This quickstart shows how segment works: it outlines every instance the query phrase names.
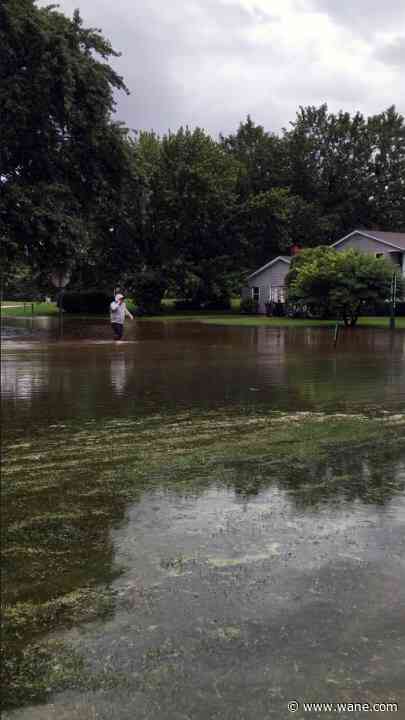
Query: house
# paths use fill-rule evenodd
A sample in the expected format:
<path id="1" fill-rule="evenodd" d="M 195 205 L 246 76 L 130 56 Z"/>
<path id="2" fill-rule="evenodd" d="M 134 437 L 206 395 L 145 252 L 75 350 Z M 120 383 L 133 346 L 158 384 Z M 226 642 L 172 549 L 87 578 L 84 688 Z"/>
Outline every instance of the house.
<path id="1" fill-rule="evenodd" d="M 380 257 L 385 256 L 391 259 L 395 265 L 400 267 L 403 276 L 405 276 L 405 233 L 397 233 L 369 230 L 355 230 L 348 235 L 335 242 L 331 246 L 338 250 L 354 249 Z"/>
<path id="2" fill-rule="evenodd" d="M 242 298 L 251 297 L 257 304 L 259 313 L 264 314 L 266 311 L 266 303 L 271 302 L 285 302 L 285 279 L 290 267 L 291 257 L 280 255 L 257 270 L 247 277 L 247 286 L 242 291 Z"/>
<path id="3" fill-rule="evenodd" d="M 250 297 L 258 303 L 258 313 L 266 313 L 266 302 L 284 302 L 286 297 L 285 279 L 291 263 L 291 256 L 280 255 L 269 262 L 251 274 L 247 278 L 247 285 L 242 292 L 242 297 Z M 390 258 L 396 266 L 400 268 L 403 276 L 405 277 L 405 233 L 397 233 L 369 230 L 354 230 L 330 246 L 338 250 L 354 249 L 380 257 L 384 256 Z M 298 251 L 297 246 L 293 246 L 293 255 Z"/>

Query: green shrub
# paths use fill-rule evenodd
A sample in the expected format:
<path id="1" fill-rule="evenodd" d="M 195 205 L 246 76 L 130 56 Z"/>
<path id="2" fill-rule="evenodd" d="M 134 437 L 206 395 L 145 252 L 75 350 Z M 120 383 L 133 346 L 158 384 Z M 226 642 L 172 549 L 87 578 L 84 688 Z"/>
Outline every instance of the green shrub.
<path id="1" fill-rule="evenodd" d="M 198 302 L 191 299 L 187 300 L 179 300 L 175 301 L 174 306 L 175 311 L 197 311 L 201 309 L 201 304 Z"/>
<path id="2" fill-rule="evenodd" d="M 108 314 L 109 306 L 113 298 L 106 293 L 101 291 L 73 292 L 74 291 L 63 293 L 62 304 L 63 310 L 68 313 Z"/>
<path id="3" fill-rule="evenodd" d="M 386 317 L 390 315 L 391 311 L 391 304 L 389 300 L 381 301 L 371 304 L 364 305 L 361 310 L 361 314 L 364 316 L 371 316 Z M 395 316 L 405 316 L 405 301 L 402 300 L 398 301 L 397 299 L 395 310 Z"/>
<path id="4" fill-rule="evenodd" d="M 227 311 L 231 309 L 231 300 L 229 296 L 225 295 L 209 299 L 203 299 L 193 298 L 176 301 L 174 306 L 176 311 Z"/>
<path id="5" fill-rule="evenodd" d="M 249 298 L 243 298 L 240 303 L 240 312 L 246 314 L 257 314 L 258 312 L 258 303 L 252 298 L 247 297 Z"/>
<path id="6" fill-rule="evenodd" d="M 286 312 L 286 307 L 284 303 L 271 301 L 265 303 L 265 307 L 266 315 L 270 317 L 270 316 L 277 317 L 281 317 L 285 316 Z"/>
<path id="7" fill-rule="evenodd" d="M 134 278 L 134 284 L 129 289 L 136 305 L 136 314 L 140 316 L 147 315 L 156 315 L 162 312 L 161 304 L 164 296 L 167 289 L 168 283 L 166 276 L 162 269 L 156 268 L 146 268 Z"/>
<path id="8" fill-rule="evenodd" d="M 202 307 L 206 311 L 216 311 L 231 310 L 231 301 L 230 296 L 224 295 L 219 297 L 211 299 L 205 302 Z"/>

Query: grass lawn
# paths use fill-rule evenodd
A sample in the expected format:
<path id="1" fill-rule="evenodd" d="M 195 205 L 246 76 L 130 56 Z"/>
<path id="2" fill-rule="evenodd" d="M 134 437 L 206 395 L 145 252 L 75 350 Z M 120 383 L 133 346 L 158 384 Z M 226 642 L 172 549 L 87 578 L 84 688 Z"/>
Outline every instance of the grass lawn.
<path id="1" fill-rule="evenodd" d="M 1 314 L 5 317 L 11 316 L 12 317 L 32 317 L 32 304 L 34 309 L 34 315 L 43 317 L 55 315 L 59 312 L 56 303 L 37 302 L 31 303 L 31 301 L 10 301 L 4 300 L 1 304 Z"/>
<path id="2" fill-rule="evenodd" d="M 253 316 L 245 315 L 234 313 L 191 313 L 165 314 L 145 318 L 145 320 L 160 321 L 188 321 L 201 322 L 207 324 L 234 326 L 259 327 L 332 327 L 336 324 L 336 320 L 332 319 L 327 320 L 295 319 L 279 317 Z M 389 328 L 389 318 L 385 317 L 361 317 L 358 321 L 358 326 L 365 326 Z M 405 328 L 405 317 L 398 317 L 396 320 L 396 326 L 398 329 Z"/>
<path id="3" fill-rule="evenodd" d="M 272 317 L 238 314 L 237 309 L 237 303 L 233 304 L 233 309 L 229 313 L 223 312 L 174 312 L 170 310 L 170 300 L 163 304 L 165 311 L 160 315 L 140 318 L 140 321 L 190 321 L 211 324 L 235 326 L 292 327 L 308 327 L 333 326 L 336 321 L 332 319 L 328 320 L 294 319 L 279 317 Z M 3 317 L 25 317 L 29 318 L 33 315 L 31 302 L 17 301 L 10 301 L 4 300 L 0 309 Z M 360 317 L 357 326 L 363 326 L 389 328 L 389 317 Z M 54 316 L 58 314 L 58 309 L 55 303 L 34 303 L 34 316 Z M 96 314 L 92 315 L 84 314 L 67 314 L 66 317 L 81 319 L 105 319 L 108 314 Z M 396 317 L 396 325 L 397 329 L 405 329 L 405 317 Z M 132 303 L 128 302 L 129 309 L 133 312 L 134 308 Z"/>
<path id="4" fill-rule="evenodd" d="M 362 326 L 389 327 L 389 322 L 390 322 L 388 317 L 363 317 L 359 319 L 358 324 Z M 401 316 L 396 318 L 396 328 L 403 329 L 405 328 L 405 317 Z"/>
<path id="5" fill-rule="evenodd" d="M 162 321 L 186 321 L 201 322 L 207 324 L 242 326 L 258 326 L 281 327 L 288 326 L 292 327 L 307 326 L 332 326 L 336 323 L 332 320 L 307 320 L 283 318 L 271 318 L 263 316 L 252 316 L 240 314 L 232 312 L 228 313 L 221 312 L 213 313 L 195 312 L 183 313 L 164 314 L 157 316 L 146 317 L 145 320 Z M 140 318 L 141 322 L 144 319 Z"/>

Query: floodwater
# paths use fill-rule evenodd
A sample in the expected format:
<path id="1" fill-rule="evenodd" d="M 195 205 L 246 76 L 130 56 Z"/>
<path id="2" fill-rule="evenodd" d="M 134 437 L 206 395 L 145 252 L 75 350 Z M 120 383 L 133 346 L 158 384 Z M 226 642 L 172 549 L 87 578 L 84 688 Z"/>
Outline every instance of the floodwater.
<path id="1" fill-rule="evenodd" d="M 303 702 L 397 703 L 397 717 L 405 718 L 405 444 L 368 445 L 365 438 L 352 453 L 349 446 L 312 464 L 274 469 L 271 460 L 243 463 L 243 454 L 214 467 L 193 465 L 185 483 L 180 458 L 175 472 L 170 469 L 171 440 L 192 417 L 262 418 L 274 411 L 292 424 L 315 418 L 326 423 L 346 416 L 372 419 L 386 415 L 400 422 L 405 409 L 405 332 L 360 328 L 343 331 L 335 350 L 331 328 L 239 328 L 184 322 L 141 321 L 126 325 L 125 343 L 112 343 L 108 322 L 65 320 L 63 341 L 54 319 L 5 319 L 2 355 L 3 442 L 11 455 L 5 490 L 13 495 L 12 482 L 20 488 L 10 504 L 13 516 L 6 602 L 41 603 L 87 588 L 109 592 L 114 599 L 112 610 L 89 621 L 49 622 L 34 640 L 62 643 L 83 662 L 81 674 L 94 678 L 85 684 L 78 676 L 63 684 L 56 669 L 39 692 L 16 691 L 3 718 L 57 720 L 261 720 L 294 717 L 336 717 L 337 709 L 304 711 Z M 117 492 L 131 451 L 144 475 L 135 496 Z M 167 439 L 168 457 L 166 475 L 149 458 Z M 102 464 L 105 443 L 111 450 L 108 467 Z M 291 715 L 287 702 L 297 701 L 301 708 Z M 41 551 L 49 546 L 52 562 L 41 559 Z M 218 423 L 218 443 L 229 432 Z M 20 535 L 23 526 L 29 528 L 29 541 Z M 47 512 L 53 523 L 40 525 Z M 97 494 L 108 483 L 108 497 Z M 363 717 L 361 711 L 350 711 L 349 717 Z M 215 441 L 207 435 L 207 453 Z M 27 565 L 22 546 L 32 559 Z"/>
<path id="2" fill-rule="evenodd" d="M 45 423 L 81 417 L 123 417 L 134 414 L 177 411 L 184 408 L 215 408 L 229 405 L 260 406 L 283 411 L 307 410 L 342 411 L 383 409 L 392 411 L 405 408 L 405 332 L 361 328 L 342 331 L 337 350 L 333 349 L 333 328 L 290 328 L 234 327 L 185 322 L 147 322 L 127 323 L 125 343 L 112 343 L 109 325 L 103 321 L 65 321 L 63 341 L 58 341 L 58 322 L 51 318 L 35 319 L 35 333 L 30 335 L 31 321 L 6 319 L 7 342 L 3 343 L 2 395 L 8 426 L 27 424 L 31 427 Z"/>

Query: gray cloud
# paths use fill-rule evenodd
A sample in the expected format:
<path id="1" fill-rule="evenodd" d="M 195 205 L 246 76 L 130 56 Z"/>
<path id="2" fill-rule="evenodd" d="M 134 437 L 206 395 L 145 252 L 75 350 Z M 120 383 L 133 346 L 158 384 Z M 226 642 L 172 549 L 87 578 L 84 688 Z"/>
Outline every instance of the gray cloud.
<path id="1" fill-rule="evenodd" d="M 117 113 L 132 129 L 151 128 L 159 132 L 176 129 L 181 125 L 199 125 L 214 133 L 236 126 L 242 118 L 260 106 L 260 97 L 266 96 L 266 90 L 259 90 L 258 96 L 244 106 L 243 96 L 246 84 L 252 85 L 245 68 L 273 60 L 271 48 L 257 49 L 247 36 L 246 29 L 254 28 L 257 23 L 269 23 L 273 17 L 259 11 L 250 13 L 236 2 L 225 4 L 212 0 L 190 0 L 186 3 L 181 0 L 172 0 L 170 5 L 161 0 L 151 0 L 147 3 L 122 0 L 118 9 L 102 0 L 82 0 L 81 13 L 86 24 L 101 27 L 104 34 L 110 38 L 114 48 L 122 52 L 122 57 L 113 61 L 114 67 L 122 74 L 131 93 L 128 98 L 120 94 Z M 62 0 L 59 7 L 70 15 L 74 9 L 78 0 Z M 276 124 L 280 125 L 281 120 L 277 117 Z"/>
<path id="2" fill-rule="evenodd" d="M 314 5 L 319 11 L 327 13 L 335 22 L 339 22 L 350 28 L 356 33 L 370 36 L 382 31 L 393 29 L 397 29 L 400 25 L 405 23 L 405 4 L 402 0 L 353 0 L 314 0 Z"/>
<path id="3" fill-rule="evenodd" d="M 397 0 L 387 0 L 381 13 L 381 0 L 359 0 L 349 5 L 349 0 L 197 0 L 118 0 L 116 5 L 109 0 L 59 0 L 61 11 L 71 14 L 79 2 L 84 24 L 101 28 L 115 49 L 122 52 L 122 57 L 113 61 L 114 67 L 124 78 L 131 92 L 129 97 L 119 95 L 116 115 L 134 129 L 153 129 L 160 133 L 186 125 L 203 127 L 213 134 L 234 131 L 247 114 L 270 130 L 277 131 L 294 119 L 298 105 L 328 103 L 331 109 L 375 113 L 394 103 L 403 111 L 405 104 L 403 83 L 381 43 L 365 47 L 362 24 L 360 34 L 358 18 L 369 8 L 367 23 L 375 31 L 382 26 L 380 16 L 390 15 L 388 4 L 397 7 Z M 399 9 L 396 18 L 403 12 Z"/>
<path id="4" fill-rule="evenodd" d="M 405 36 L 402 36 L 384 45 L 376 51 L 376 57 L 383 61 L 382 62 L 398 67 L 405 67 Z"/>

